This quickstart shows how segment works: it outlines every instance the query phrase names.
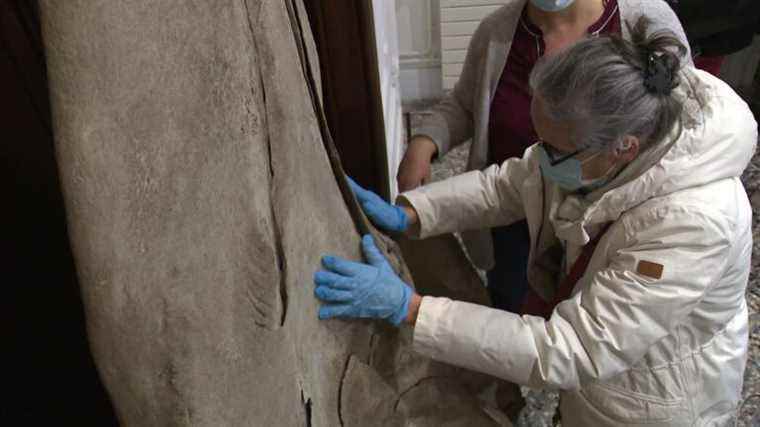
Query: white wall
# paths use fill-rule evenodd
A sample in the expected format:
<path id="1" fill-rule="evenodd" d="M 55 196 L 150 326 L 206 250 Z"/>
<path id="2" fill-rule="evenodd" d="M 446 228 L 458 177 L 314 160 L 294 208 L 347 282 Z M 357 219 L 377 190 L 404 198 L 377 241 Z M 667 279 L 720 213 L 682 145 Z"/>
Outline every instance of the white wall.
<path id="1" fill-rule="evenodd" d="M 403 134 L 400 86 L 399 82 L 400 74 L 400 57 L 396 11 L 393 4 L 386 0 L 372 0 L 373 18 L 377 53 L 378 67 L 385 133 L 387 169 L 389 179 L 388 186 L 390 200 L 395 200 L 398 186 L 396 180 L 397 170 L 403 154 Z"/>
<path id="2" fill-rule="evenodd" d="M 441 42 L 442 73 L 443 77 L 442 85 L 444 91 L 452 89 L 458 80 L 464 63 L 467 47 L 474 32 L 484 18 L 504 5 L 505 0 L 440 0 Z"/>
<path id="3" fill-rule="evenodd" d="M 395 0 L 400 58 L 400 81 L 403 102 L 439 98 L 442 94 L 440 16 L 440 0 Z"/>
<path id="4" fill-rule="evenodd" d="M 504 4 L 504 0 L 395 0 L 396 14 L 398 22 L 400 57 L 400 77 L 403 101 L 407 102 L 440 98 L 444 90 L 450 90 L 458 79 L 463 63 L 467 45 L 473 32 L 483 18 Z"/>

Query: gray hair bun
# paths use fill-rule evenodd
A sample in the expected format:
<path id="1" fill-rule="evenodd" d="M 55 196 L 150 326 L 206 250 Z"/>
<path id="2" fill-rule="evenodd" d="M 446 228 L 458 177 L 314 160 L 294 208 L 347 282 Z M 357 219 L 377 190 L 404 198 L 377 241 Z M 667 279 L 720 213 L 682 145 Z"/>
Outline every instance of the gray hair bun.
<path id="1" fill-rule="evenodd" d="M 673 33 L 666 31 L 659 31 L 650 34 L 648 30 L 652 22 L 646 17 L 641 17 L 632 29 L 629 25 L 632 42 L 627 42 L 619 37 L 615 42 L 624 58 L 635 67 L 642 71 L 643 83 L 646 89 L 652 94 L 659 96 L 668 96 L 679 83 L 677 76 L 681 65 L 681 58 L 686 54 L 687 50 L 680 41 Z M 633 51 L 627 49 L 625 45 L 632 47 Z"/>
<path id="2" fill-rule="evenodd" d="M 614 35 L 587 38 L 554 55 L 545 55 L 535 66 L 529 81 L 534 94 L 542 98 L 545 112 L 552 120 L 569 124 L 571 130 L 570 141 L 579 148 L 591 148 L 595 150 L 612 149 L 628 135 L 640 139 L 643 148 L 662 140 L 675 125 L 680 123 L 683 101 L 674 91 L 682 79 L 689 80 L 681 71 L 682 59 L 687 50 L 674 33 L 666 30 L 652 31 L 649 19 L 641 18 L 633 27 L 629 26 L 630 40 Z"/>
<path id="3" fill-rule="evenodd" d="M 650 53 L 648 57 L 647 64 L 644 74 L 644 85 L 650 93 L 658 95 L 669 95 L 678 84 L 675 78 L 674 69 L 667 61 L 672 57 L 665 55 L 660 55 L 656 53 Z"/>

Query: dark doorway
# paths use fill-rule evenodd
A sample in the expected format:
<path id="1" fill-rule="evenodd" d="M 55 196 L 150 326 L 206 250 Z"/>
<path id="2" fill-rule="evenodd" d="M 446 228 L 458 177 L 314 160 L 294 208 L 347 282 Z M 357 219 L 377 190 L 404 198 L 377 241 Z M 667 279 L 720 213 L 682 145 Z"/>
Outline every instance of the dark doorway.
<path id="1" fill-rule="evenodd" d="M 372 17 L 372 6 L 370 0 L 304 0 L 319 54 L 325 110 L 329 126 L 346 172 L 362 185 L 373 190 L 388 199 L 386 188 L 387 176 L 383 118 Z"/>

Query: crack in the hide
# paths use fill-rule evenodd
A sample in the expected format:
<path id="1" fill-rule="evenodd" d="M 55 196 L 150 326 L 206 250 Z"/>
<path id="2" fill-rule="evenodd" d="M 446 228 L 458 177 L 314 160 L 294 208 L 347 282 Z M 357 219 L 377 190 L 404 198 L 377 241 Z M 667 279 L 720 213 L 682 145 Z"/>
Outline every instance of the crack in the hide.
<path id="1" fill-rule="evenodd" d="M 306 427 L 312 427 L 312 398 L 305 398 L 304 391 L 305 390 L 301 389 L 301 404 L 303 405 L 305 414 Z"/>
<path id="2" fill-rule="evenodd" d="M 342 374 L 340 380 L 337 396 L 337 413 L 340 425 L 344 427 L 344 422 L 342 414 L 342 401 L 343 389 L 348 373 L 349 366 L 353 356 L 350 353 L 346 360 Z"/>
<path id="3" fill-rule="evenodd" d="M 266 83 L 264 79 L 264 74 L 261 65 L 257 62 L 259 80 L 258 82 L 262 99 L 262 108 L 264 111 L 264 128 L 266 131 L 266 137 L 267 157 L 270 178 L 269 197 L 274 241 L 276 262 L 278 270 L 279 279 L 278 288 L 282 312 L 277 326 L 281 327 L 284 326 L 288 309 L 289 298 L 287 288 L 287 267 L 282 240 L 282 234 L 280 222 L 276 210 L 276 200 L 275 169 L 273 159 L 273 154 L 269 123 L 270 123 L 269 112 L 267 102 Z M 257 41 L 253 23 L 253 16 L 248 4 L 247 0 L 241 0 L 242 4 L 247 16 L 247 21 L 254 50 L 257 54 L 261 52 Z"/>
<path id="4" fill-rule="evenodd" d="M 443 379 L 449 379 L 454 377 L 446 376 L 427 376 L 429 377 L 424 377 L 420 379 L 414 384 L 399 394 L 399 395 L 394 405 L 394 412 L 397 412 L 400 404 L 405 395 L 425 382 L 430 380 Z"/>

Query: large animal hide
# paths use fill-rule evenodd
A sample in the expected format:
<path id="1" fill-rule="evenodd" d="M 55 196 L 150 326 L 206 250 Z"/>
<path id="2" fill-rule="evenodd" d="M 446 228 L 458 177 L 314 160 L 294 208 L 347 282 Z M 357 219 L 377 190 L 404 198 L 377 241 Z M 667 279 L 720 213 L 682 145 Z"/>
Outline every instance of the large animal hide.
<path id="1" fill-rule="evenodd" d="M 324 253 L 360 260 L 360 229 L 368 226 L 344 191 L 339 168 L 330 158 L 314 102 L 316 89 L 307 84 L 314 51 L 300 1 L 282 0 L 42 0 L 41 8 L 57 148 L 72 243 L 86 311 L 88 333 L 96 364 L 123 426 L 203 425 L 222 426 L 495 425 L 499 416 L 476 396 L 498 385 L 492 379 L 418 357 L 410 348 L 411 331 L 369 321 L 318 321 L 312 278 Z M 395 245 L 381 240 L 405 279 L 411 281 Z"/>

